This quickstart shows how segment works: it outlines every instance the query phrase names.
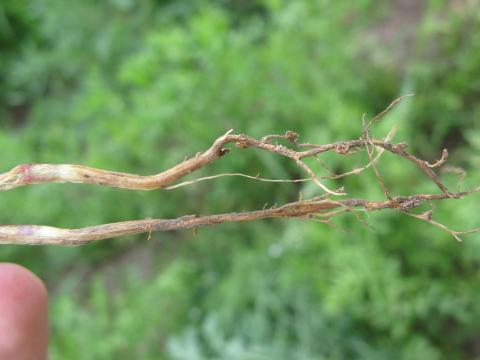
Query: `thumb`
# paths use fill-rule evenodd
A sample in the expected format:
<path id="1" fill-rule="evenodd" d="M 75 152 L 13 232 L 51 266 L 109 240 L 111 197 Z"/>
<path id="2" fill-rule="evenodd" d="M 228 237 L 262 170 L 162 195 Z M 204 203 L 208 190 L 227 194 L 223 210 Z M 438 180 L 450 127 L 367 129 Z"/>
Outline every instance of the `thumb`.
<path id="1" fill-rule="evenodd" d="M 0 360 L 43 360 L 47 358 L 49 332 L 48 325 L 48 299 L 46 287 L 40 279 L 28 270 L 16 264 L 0 263 Z"/>

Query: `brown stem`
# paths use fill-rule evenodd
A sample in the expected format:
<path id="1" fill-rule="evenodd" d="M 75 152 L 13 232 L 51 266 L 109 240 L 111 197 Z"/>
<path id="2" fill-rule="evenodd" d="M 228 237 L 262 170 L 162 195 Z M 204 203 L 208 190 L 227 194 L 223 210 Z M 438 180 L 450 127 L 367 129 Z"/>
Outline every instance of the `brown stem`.
<path id="1" fill-rule="evenodd" d="M 312 218 L 316 215 L 323 215 L 327 217 L 335 215 L 331 210 L 341 208 L 351 209 L 355 208 L 370 211 L 399 208 L 405 211 L 421 205 L 424 201 L 444 199 L 447 195 L 432 194 L 404 197 L 398 197 L 393 200 L 377 201 L 370 201 L 362 199 L 351 199 L 336 201 L 328 200 L 305 200 L 291 203 L 278 207 L 246 212 L 236 212 L 203 216 L 188 215 L 173 219 L 150 219 L 129 221 L 113 223 L 77 229 L 65 229 L 47 226 L 31 225 L 8 225 L 0 226 L 0 244 L 59 245 L 70 246 L 79 245 L 91 242 L 120 236 L 143 233 L 187 229 L 220 224 L 226 222 L 243 222 L 269 218 Z M 463 197 L 467 193 L 456 193 L 455 198 Z"/>

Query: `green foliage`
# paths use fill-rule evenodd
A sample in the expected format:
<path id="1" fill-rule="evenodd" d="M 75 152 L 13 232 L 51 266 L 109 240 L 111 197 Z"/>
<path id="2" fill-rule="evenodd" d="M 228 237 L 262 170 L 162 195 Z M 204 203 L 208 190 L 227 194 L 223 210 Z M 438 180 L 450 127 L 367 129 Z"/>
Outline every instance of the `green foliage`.
<path id="1" fill-rule="evenodd" d="M 416 92 L 389 114 L 375 129 L 375 136 L 383 136 L 395 124 L 398 128 L 397 138 L 412 145 L 412 151 L 432 161 L 445 145 L 451 149 L 452 164 L 464 166 L 471 174 L 461 186 L 479 184 L 475 170 L 480 167 L 479 117 L 480 21 L 474 2 L 451 9 L 448 2 L 431 1 L 422 16 L 413 40 L 405 41 L 411 56 L 405 62 L 395 47 L 378 36 L 380 26 L 396 15 L 396 7 L 377 1 L 197 1 L 193 2 L 112 0 L 107 2 L 43 0 L 34 2 L 8 1 L 0 4 L 1 60 L 0 160 L 4 169 L 28 162 L 78 163 L 115 170 L 147 174 L 162 170 L 208 147 L 214 139 L 231 128 L 255 136 L 294 130 L 306 141 L 322 143 L 359 137 L 362 113 L 372 116 L 401 94 Z M 2 260 L 22 263 L 44 277 L 51 291 L 52 359 L 204 359 L 415 359 L 472 358 L 480 356 L 476 347 L 479 319 L 477 265 L 480 254 L 479 235 L 459 244 L 439 230 L 393 211 L 360 216 L 375 228 L 369 230 L 348 214 L 335 223 L 346 232 L 317 223 L 269 221 L 227 225 L 179 234 L 157 234 L 112 240 L 73 249 L 2 247 Z M 155 218 L 253 209 L 319 193 L 313 186 L 261 183 L 235 178 L 224 178 L 169 192 L 156 191 L 141 193 L 83 185 L 38 185 L 0 194 L 0 223 L 30 223 L 75 227 L 146 217 Z M 291 162 L 254 151 L 236 150 L 194 176 L 226 172 L 240 172 L 274 178 L 297 178 L 302 176 Z M 437 191 L 412 165 L 385 153 L 378 167 L 393 194 Z M 435 208 L 434 217 L 458 230 L 478 225 L 475 200 L 448 201 Z M 352 196 L 381 199 L 382 193 L 371 172 L 343 181 Z M 361 152 L 346 159 L 331 155 L 321 159 L 336 172 L 347 171 L 368 161 Z M 444 174 L 450 187 L 457 186 L 456 175 Z M 319 173 L 326 170 L 312 161 Z"/>

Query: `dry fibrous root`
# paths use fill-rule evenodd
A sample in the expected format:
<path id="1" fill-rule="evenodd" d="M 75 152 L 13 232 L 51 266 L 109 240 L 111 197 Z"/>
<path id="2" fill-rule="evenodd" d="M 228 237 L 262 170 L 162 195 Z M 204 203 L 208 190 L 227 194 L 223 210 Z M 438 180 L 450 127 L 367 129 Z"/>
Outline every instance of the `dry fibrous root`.
<path id="1" fill-rule="evenodd" d="M 393 130 L 382 140 L 373 139 L 370 134 L 370 127 L 405 97 L 401 97 L 392 102 L 387 108 L 368 122 L 363 119 L 363 133 L 359 139 L 344 141 L 321 145 L 299 142 L 296 132 L 288 131 L 282 135 L 268 135 L 258 139 L 242 134 L 234 134 L 232 130 L 217 138 L 209 149 L 203 151 L 171 168 L 155 175 L 147 176 L 103 170 L 79 165 L 63 164 L 26 164 L 20 165 L 5 173 L 0 175 L 0 191 L 7 191 L 18 187 L 42 183 L 87 183 L 134 190 L 172 189 L 193 184 L 197 182 L 227 176 L 240 176 L 260 181 L 277 182 L 314 182 L 324 193 L 320 196 L 276 207 L 244 212 L 235 212 L 204 216 L 188 215 L 173 219 L 150 219 L 119 222 L 77 229 L 65 229 L 47 226 L 33 225 L 0 225 L 0 244 L 22 244 L 39 245 L 43 244 L 73 246 L 124 235 L 194 228 L 228 222 L 242 222 L 270 218 L 299 219 L 315 220 L 329 224 L 332 217 L 345 213 L 352 213 L 362 223 L 357 211 L 373 211 L 387 209 L 394 209 L 410 216 L 429 223 L 449 233 L 460 242 L 462 235 L 480 231 L 480 228 L 466 231 L 455 231 L 432 219 L 433 210 L 429 210 L 419 215 L 411 211 L 423 204 L 430 204 L 433 200 L 458 199 L 479 191 L 480 187 L 464 191 L 450 192 L 436 173 L 447 162 L 448 152 L 444 149 L 439 160 L 433 163 L 420 159 L 407 151 L 407 145 L 403 143 L 392 143 Z M 254 148 L 289 158 L 305 173 L 306 177 L 301 179 L 267 179 L 240 173 L 229 173 L 210 176 L 182 182 L 177 181 L 226 155 L 230 151 L 229 144 L 241 149 Z M 416 165 L 438 188 L 438 193 L 407 196 L 391 196 L 376 165 L 385 150 Z M 349 198 L 343 188 L 330 189 L 323 183 L 323 179 L 336 179 L 359 174 L 368 168 L 372 169 L 387 199 L 375 201 Z M 365 166 L 340 174 L 325 176 L 319 176 L 306 164 L 305 159 L 318 156 L 327 152 L 333 152 L 345 156 L 349 155 L 362 149 L 366 150 L 369 160 Z M 290 144 L 289 146 L 281 145 L 278 140 Z"/>

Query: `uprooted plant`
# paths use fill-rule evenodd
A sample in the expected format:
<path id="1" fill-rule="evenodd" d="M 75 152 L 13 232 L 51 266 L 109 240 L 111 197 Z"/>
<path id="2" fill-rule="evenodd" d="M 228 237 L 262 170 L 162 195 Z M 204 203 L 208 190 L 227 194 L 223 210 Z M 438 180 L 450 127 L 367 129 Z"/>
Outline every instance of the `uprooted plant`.
<path id="1" fill-rule="evenodd" d="M 382 112 L 368 122 L 363 117 L 363 131 L 360 139 L 343 141 L 321 145 L 299 142 L 299 135 L 289 130 L 283 135 L 267 135 L 260 139 L 241 134 L 234 134 L 232 130 L 216 139 L 211 147 L 167 170 L 153 176 L 146 176 L 108 171 L 79 165 L 61 164 L 25 164 L 17 166 L 8 172 L 0 175 L 0 191 L 6 191 L 17 187 L 41 183 L 88 183 L 135 190 L 172 189 L 223 176 L 240 176 L 261 181 L 278 182 L 302 182 L 311 181 L 324 191 L 323 195 L 286 204 L 281 206 L 246 212 L 235 212 L 204 216 L 188 215 L 173 219 L 146 219 L 113 223 L 77 229 L 66 229 L 35 225 L 0 225 L 0 244 L 27 244 L 78 245 L 123 235 L 193 228 L 227 222 L 251 221 L 268 218 L 283 218 L 306 219 L 329 223 L 331 218 L 344 213 L 352 213 L 361 221 L 357 215 L 358 211 L 371 211 L 387 209 L 394 209 L 402 213 L 429 223 L 449 233 L 460 242 L 460 235 L 479 232 L 480 228 L 464 231 L 453 230 L 432 219 L 432 209 L 420 214 L 414 213 L 410 210 L 435 200 L 458 199 L 479 191 L 480 187 L 464 191 L 451 192 L 444 184 L 436 172 L 447 162 L 448 152 L 444 149 L 440 160 L 430 163 L 415 156 L 408 152 L 406 143 L 391 143 L 394 133 L 393 129 L 382 141 L 372 138 L 370 134 L 371 126 L 377 122 L 404 97 L 393 102 Z M 178 180 L 226 155 L 229 151 L 228 144 L 233 144 L 239 149 L 255 148 L 289 158 L 306 174 L 306 178 L 289 180 L 266 179 L 239 173 L 220 174 L 174 184 Z M 433 194 L 420 194 L 408 196 L 391 196 L 376 165 L 385 150 L 416 165 L 438 188 L 440 192 Z M 372 169 L 387 199 L 380 201 L 349 198 L 343 188 L 333 190 L 324 185 L 321 179 L 336 179 L 361 173 L 368 168 Z M 369 161 L 365 166 L 337 175 L 320 177 L 306 164 L 305 158 L 316 157 L 325 152 L 333 152 L 345 156 L 362 149 L 366 151 Z M 279 139 L 290 143 L 288 147 L 278 143 Z"/>

